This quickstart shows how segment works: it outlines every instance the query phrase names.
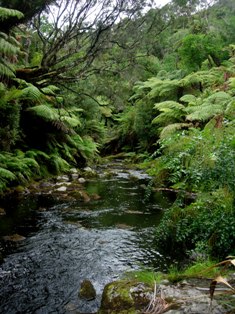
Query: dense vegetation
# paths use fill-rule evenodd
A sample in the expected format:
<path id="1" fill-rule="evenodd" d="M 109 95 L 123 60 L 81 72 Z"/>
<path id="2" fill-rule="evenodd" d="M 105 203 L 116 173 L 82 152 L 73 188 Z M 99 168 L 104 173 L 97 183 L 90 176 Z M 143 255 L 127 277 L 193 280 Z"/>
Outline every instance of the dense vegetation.
<path id="1" fill-rule="evenodd" d="M 176 202 L 165 214 L 156 234 L 159 244 L 174 250 L 181 250 L 190 254 L 191 250 L 219 257 L 234 253 L 235 241 L 235 135 L 235 8 L 233 0 L 222 0 L 213 2 L 192 0 L 186 1 L 175 0 L 160 9 L 142 10 L 147 1 L 101 1 L 97 8 L 94 1 L 81 2 L 65 1 L 41 1 L 29 6 L 27 1 L 0 1 L 0 78 L 0 190 L 53 174 L 57 174 L 85 164 L 97 162 L 100 154 L 132 153 L 154 178 L 154 188 L 171 188 L 179 191 Z M 187 196 L 189 192 L 194 198 L 189 202 Z"/>

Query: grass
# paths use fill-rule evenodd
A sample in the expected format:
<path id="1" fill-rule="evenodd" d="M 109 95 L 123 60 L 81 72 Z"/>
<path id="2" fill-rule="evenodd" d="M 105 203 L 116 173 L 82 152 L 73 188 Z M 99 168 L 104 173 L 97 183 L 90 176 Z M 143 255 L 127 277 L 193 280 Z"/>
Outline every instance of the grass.
<path id="1" fill-rule="evenodd" d="M 221 270 L 221 267 L 214 261 L 206 260 L 204 261 L 196 262 L 184 269 L 180 270 L 175 266 L 170 267 L 168 273 L 166 274 L 160 272 L 156 272 L 149 270 L 143 270 L 130 272 L 125 275 L 128 279 L 133 280 L 140 281 L 151 285 L 155 283 L 160 283 L 164 280 L 168 280 L 171 283 L 176 283 L 186 279 L 195 278 L 207 278 L 211 279 L 216 277 L 222 274 L 223 276 L 229 273 L 229 270 Z"/>

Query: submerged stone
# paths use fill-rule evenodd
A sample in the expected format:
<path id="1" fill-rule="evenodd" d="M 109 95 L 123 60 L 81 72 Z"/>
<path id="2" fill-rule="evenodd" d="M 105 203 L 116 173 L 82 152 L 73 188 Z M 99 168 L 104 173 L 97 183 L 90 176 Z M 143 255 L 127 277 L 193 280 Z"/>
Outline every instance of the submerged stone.
<path id="1" fill-rule="evenodd" d="M 86 279 L 87 280 L 83 280 L 83 281 L 80 288 L 79 295 L 82 299 L 84 299 L 88 301 L 94 300 L 96 297 L 96 292 L 94 287 L 90 280 Z"/>
<path id="2" fill-rule="evenodd" d="M 5 236 L 2 238 L 6 241 L 11 241 L 15 242 L 22 241 L 26 239 L 25 237 L 18 234 L 15 234 L 11 235 Z"/>

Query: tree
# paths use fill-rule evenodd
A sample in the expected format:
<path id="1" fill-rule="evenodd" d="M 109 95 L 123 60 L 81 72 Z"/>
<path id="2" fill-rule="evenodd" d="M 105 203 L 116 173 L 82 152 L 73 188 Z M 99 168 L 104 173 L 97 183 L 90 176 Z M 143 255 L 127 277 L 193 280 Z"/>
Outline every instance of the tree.
<path id="1" fill-rule="evenodd" d="M 111 39 L 113 35 L 112 31 L 118 22 L 125 17 L 130 20 L 135 19 L 140 16 L 141 11 L 148 1 L 138 0 L 139 1 L 129 0 L 131 1 L 117 0 L 113 1 L 109 0 L 101 0 L 97 1 L 93 0 L 86 1 L 60 0 L 56 0 L 53 5 L 47 7 L 47 13 L 43 12 L 39 12 L 34 18 L 31 24 L 32 30 L 37 30 L 37 40 L 40 41 L 37 52 L 42 53 L 41 62 L 37 69 L 18 70 L 17 76 L 34 83 L 44 80 L 56 82 L 72 82 L 80 80 L 95 72 L 102 70 L 94 65 L 95 59 L 102 53 L 106 52 L 112 45 Z"/>

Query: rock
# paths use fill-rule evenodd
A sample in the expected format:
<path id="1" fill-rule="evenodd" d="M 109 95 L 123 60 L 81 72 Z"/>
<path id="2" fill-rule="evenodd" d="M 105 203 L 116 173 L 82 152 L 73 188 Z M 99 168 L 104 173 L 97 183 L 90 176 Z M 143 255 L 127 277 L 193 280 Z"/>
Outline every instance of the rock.
<path id="1" fill-rule="evenodd" d="M 82 299 L 84 299 L 88 301 L 94 300 L 96 297 L 96 292 L 94 287 L 90 280 L 86 280 L 88 279 L 84 280 L 83 281 L 80 288 L 79 295 Z"/>
<path id="2" fill-rule="evenodd" d="M 85 174 L 86 177 L 96 177 L 97 176 L 97 172 L 91 168 L 89 167 L 85 167 L 83 170 Z"/>
<path id="3" fill-rule="evenodd" d="M 72 173 L 71 175 L 71 179 L 74 180 L 78 179 L 78 174 L 76 173 Z"/>
<path id="4" fill-rule="evenodd" d="M 93 193 L 92 195 L 91 193 L 91 198 L 94 200 L 100 200 L 101 198 L 101 196 L 95 193 Z"/>
<path id="5" fill-rule="evenodd" d="M 57 187 L 56 191 L 63 192 L 67 191 L 67 187 L 66 186 L 62 186 L 58 188 Z"/>
<path id="6" fill-rule="evenodd" d="M 70 173 L 75 174 L 79 173 L 77 172 L 79 171 L 75 168 L 71 168 L 70 171 Z"/>
<path id="7" fill-rule="evenodd" d="M 26 239 L 25 237 L 18 234 L 12 234 L 14 235 L 5 236 L 2 238 L 6 241 L 11 241 L 15 242 L 22 241 Z"/>
<path id="8" fill-rule="evenodd" d="M 85 179 L 81 177 L 81 178 L 78 179 L 78 182 L 82 184 L 86 182 L 86 180 Z"/>
<path id="9" fill-rule="evenodd" d="M 72 184 L 73 183 L 69 182 L 58 182 L 54 185 L 59 186 L 63 186 L 61 185 L 68 186 Z"/>
<path id="10" fill-rule="evenodd" d="M 57 179 L 57 181 L 61 181 L 68 182 L 69 180 L 69 176 L 67 175 L 61 175 L 63 176 L 58 176 Z"/>
<path id="11" fill-rule="evenodd" d="M 93 172 L 92 168 L 90 167 L 85 167 L 83 170 L 86 172 Z"/>
<path id="12" fill-rule="evenodd" d="M 84 202 L 90 202 L 91 199 L 90 198 L 88 194 L 84 191 L 81 191 L 79 192 Z"/>
<path id="13" fill-rule="evenodd" d="M 2 216 L 6 215 L 6 213 L 4 209 L 2 208 L 0 208 L 0 216 Z"/>
<path id="14" fill-rule="evenodd" d="M 153 296 L 153 289 L 148 285 L 144 283 L 140 283 L 133 281 L 127 281 L 123 280 L 121 281 L 117 281 L 107 284 L 104 289 L 102 296 L 101 306 L 97 314 L 104 314 L 108 313 L 112 314 L 117 313 L 129 313 L 127 314 L 136 313 L 143 313 L 144 309 L 148 306 Z"/>

